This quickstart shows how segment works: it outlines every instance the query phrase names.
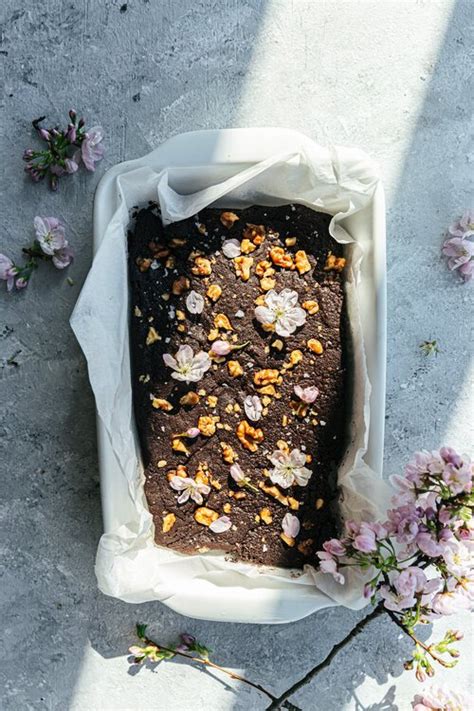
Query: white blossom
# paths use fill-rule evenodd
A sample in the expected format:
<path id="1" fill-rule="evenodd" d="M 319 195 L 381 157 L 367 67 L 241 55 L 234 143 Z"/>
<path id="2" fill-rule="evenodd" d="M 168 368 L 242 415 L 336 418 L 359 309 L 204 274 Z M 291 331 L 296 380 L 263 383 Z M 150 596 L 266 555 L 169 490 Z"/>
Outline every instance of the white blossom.
<path id="1" fill-rule="evenodd" d="M 176 501 L 180 504 L 185 503 L 190 498 L 197 504 L 203 504 L 203 495 L 208 495 L 210 492 L 210 487 L 201 483 L 195 481 L 195 480 L 188 477 L 184 477 L 174 476 L 169 483 L 174 490 L 182 492 Z"/>
<path id="2" fill-rule="evenodd" d="M 306 317 L 306 312 L 302 308 L 298 306 L 298 293 L 293 290 L 285 288 L 279 293 L 272 289 L 265 294 L 265 306 L 258 306 L 255 310 L 255 316 L 260 323 L 267 324 L 274 324 L 276 333 L 282 337 L 286 337 L 292 334 L 297 328 L 305 323 Z"/>
<path id="3" fill-rule="evenodd" d="M 176 379 L 187 383 L 200 381 L 204 374 L 211 366 L 211 360 L 207 352 L 201 351 L 194 355 L 192 348 L 188 345 L 181 345 L 174 357 L 169 354 L 163 354 L 163 359 L 166 365 L 175 371 L 171 376 Z"/>
<path id="4" fill-rule="evenodd" d="M 226 257 L 231 258 L 238 257 L 241 253 L 241 249 L 240 242 L 235 239 L 228 239 L 223 242 L 222 247 L 222 251 Z"/>
<path id="5" fill-rule="evenodd" d="M 279 450 L 274 451 L 269 458 L 275 468 L 270 472 L 270 478 L 272 482 L 279 485 L 283 488 L 288 488 L 295 483 L 301 486 L 306 486 L 312 474 L 311 470 L 305 467 L 306 459 L 306 455 L 298 449 L 293 449 L 289 454 Z"/>

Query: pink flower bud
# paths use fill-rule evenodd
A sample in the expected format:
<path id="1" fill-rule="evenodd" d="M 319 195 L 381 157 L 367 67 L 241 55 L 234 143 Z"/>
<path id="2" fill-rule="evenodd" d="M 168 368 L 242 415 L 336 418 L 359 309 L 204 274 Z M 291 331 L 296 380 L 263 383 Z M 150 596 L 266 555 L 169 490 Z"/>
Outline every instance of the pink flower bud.
<path id="1" fill-rule="evenodd" d="M 191 438 L 195 438 L 199 436 L 200 435 L 200 431 L 199 428 L 195 427 L 190 427 L 186 432 L 186 437 Z"/>
<path id="2" fill-rule="evenodd" d="M 41 138 L 42 138 L 46 141 L 49 141 L 51 137 L 49 133 L 46 129 L 41 128 L 37 130 L 39 131 L 38 132 Z"/>
<path id="3" fill-rule="evenodd" d="M 232 348 L 230 344 L 226 341 L 221 340 L 217 340 L 212 344 L 211 351 L 214 355 L 221 356 L 226 356 L 231 352 Z"/>

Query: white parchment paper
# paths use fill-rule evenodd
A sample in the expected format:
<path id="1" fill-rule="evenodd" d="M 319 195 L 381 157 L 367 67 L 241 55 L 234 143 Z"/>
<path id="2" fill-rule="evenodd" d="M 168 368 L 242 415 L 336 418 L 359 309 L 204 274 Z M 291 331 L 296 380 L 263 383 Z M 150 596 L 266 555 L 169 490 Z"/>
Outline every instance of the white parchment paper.
<path id="1" fill-rule="evenodd" d="M 207 581 L 219 587 L 223 596 L 230 587 L 245 590 L 250 583 L 263 592 L 291 588 L 314 601 L 314 610 L 334 604 L 357 608 L 365 604 L 361 596 L 361 579 L 351 572 L 343 586 L 308 566 L 299 576 L 288 570 L 226 561 L 223 554 L 184 555 L 154 545 L 152 519 L 147 508 L 142 485 L 143 471 L 133 422 L 128 325 L 129 312 L 126 239 L 130 208 L 151 199 L 159 201 L 164 221 L 168 223 L 192 216 L 207 206 L 234 208 L 253 204 L 278 205 L 295 202 L 333 215 L 329 231 L 337 241 L 354 244 L 347 249 L 349 261 L 347 295 L 354 354 L 354 395 L 350 445 L 339 471 L 340 509 L 344 519 L 374 519 L 384 508 L 387 491 L 381 479 L 364 462 L 370 414 L 369 405 L 370 384 L 367 376 L 357 296 L 360 260 L 364 258 L 362 250 L 339 224 L 342 218 L 363 208 L 373 195 L 378 179 L 373 163 L 359 150 L 347 148 L 325 148 L 309 143 L 241 170 L 222 182 L 213 182 L 211 169 L 207 188 L 190 194 L 179 194 L 179 175 L 172 169 L 156 172 L 149 168 L 140 168 L 115 178 L 119 205 L 108 225 L 71 319 L 71 324 L 87 360 L 90 381 L 96 400 L 97 408 L 118 464 L 116 477 L 124 477 L 128 486 L 127 517 L 116 529 L 103 535 L 97 551 L 96 572 L 100 589 L 107 594 L 135 603 L 151 600 L 169 601 L 178 589 L 193 587 L 193 581 Z M 206 616 L 205 603 L 200 606 L 200 616 Z"/>

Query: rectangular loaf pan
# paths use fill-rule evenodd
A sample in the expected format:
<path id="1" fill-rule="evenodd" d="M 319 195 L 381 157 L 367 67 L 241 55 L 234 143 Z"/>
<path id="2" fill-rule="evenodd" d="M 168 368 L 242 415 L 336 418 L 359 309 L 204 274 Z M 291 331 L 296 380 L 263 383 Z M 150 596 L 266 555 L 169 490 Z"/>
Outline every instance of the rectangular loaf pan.
<path id="1" fill-rule="evenodd" d="M 105 174 L 97 188 L 94 204 L 94 255 L 98 251 L 109 223 L 118 206 L 117 178 L 142 167 L 148 167 L 157 172 L 167 168 L 172 172 L 174 188 L 183 195 L 208 187 L 210 174 L 214 182 L 225 180 L 234 173 L 292 147 L 301 134 L 285 129 L 226 129 L 193 132 L 175 136 L 142 158 L 116 165 Z M 365 462 L 372 470 L 380 474 L 382 470 L 385 394 L 386 319 L 385 215 L 383 188 L 378 184 L 370 203 L 357 213 L 346 218 L 342 225 L 364 250 L 358 293 L 368 376 L 371 385 L 370 402 L 370 421 Z M 171 593 L 164 602 L 179 613 L 205 619 L 251 622 L 286 622 L 304 617 L 314 611 L 314 601 L 292 587 L 259 590 L 258 586 L 242 587 L 211 585 L 207 582 L 196 580 L 195 586 L 172 585 Z M 97 429 L 104 533 L 112 533 L 131 519 L 132 509 L 127 483 L 121 473 L 102 419 L 97 417 Z"/>

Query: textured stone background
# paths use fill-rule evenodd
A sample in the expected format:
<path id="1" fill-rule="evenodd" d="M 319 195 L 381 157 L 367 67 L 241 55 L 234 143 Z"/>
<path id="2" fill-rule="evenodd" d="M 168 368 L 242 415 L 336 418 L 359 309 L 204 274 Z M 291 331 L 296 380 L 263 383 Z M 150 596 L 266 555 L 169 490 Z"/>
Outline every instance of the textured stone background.
<path id="1" fill-rule="evenodd" d="M 342 610 L 324 611 L 296 624 L 279 627 L 225 625 L 185 620 L 158 603 L 134 607 L 98 594 L 93 572 L 94 552 L 101 530 L 93 403 L 83 360 L 67 322 L 91 261 L 92 196 L 99 176 L 112 164 L 144 154 L 173 134 L 197 128 L 262 125 L 295 127 L 320 141 L 360 145 L 379 161 L 387 192 L 389 341 L 385 474 L 396 473 L 416 447 L 434 448 L 444 442 L 466 450 L 472 440 L 472 387 L 470 381 L 472 291 L 447 271 L 438 254 L 443 231 L 473 198 L 472 49 L 474 3 L 470 0 L 131 0 L 127 4 L 109 0 L 2 0 L 0 60 L 4 87 L 1 105 L 2 250 L 14 256 L 32 236 L 32 218 L 37 214 L 61 216 L 79 256 L 71 271 L 75 286 L 44 265 L 25 294 L 2 296 L 1 350 L 2 520 L 2 582 L 0 600 L 5 648 L 2 655 L 3 709 L 178 709 L 183 710 L 265 709 L 265 699 L 243 687 L 179 663 L 165 663 L 154 673 L 127 674 L 126 652 L 136 619 L 147 620 L 164 640 L 187 628 L 216 650 L 215 658 L 280 692 L 315 665 L 363 615 Z M 403 671 L 402 662 L 409 647 L 388 620 L 379 619 L 334 660 L 332 666 L 292 699 L 306 710 L 406 711 L 417 682 Z M 45 113 L 52 122 L 62 120 L 71 105 L 106 128 L 107 155 L 95 174 L 82 173 L 62 183 L 58 195 L 28 182 L 22 175 L 21 151 L 32 143 L 30 120 Z M 460 689 L 470 684 L 467 641 L 457 671 L 438 675 Z M 431 361 L 423 358 L 417 345 L 426 338 L 438 338 L 443 352 Z M 447 620 L 470 632 L 468 616 Z M 15 353 L 18 367 L 6 364 Z"/>

